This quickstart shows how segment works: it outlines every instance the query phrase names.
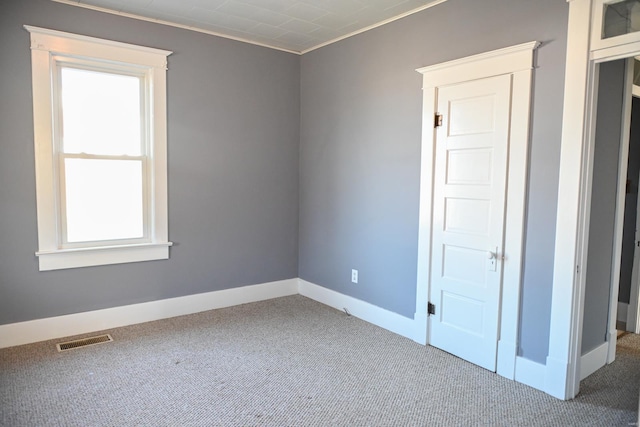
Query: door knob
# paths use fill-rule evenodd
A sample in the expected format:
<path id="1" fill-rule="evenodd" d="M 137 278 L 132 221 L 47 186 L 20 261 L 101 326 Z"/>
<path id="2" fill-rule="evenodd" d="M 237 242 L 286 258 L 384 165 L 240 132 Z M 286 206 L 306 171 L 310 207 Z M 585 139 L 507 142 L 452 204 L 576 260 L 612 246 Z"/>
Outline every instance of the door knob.
<path id="1" fill-rule="evenodd" d="M 487 257 L 490 261 L 491 260 L 496 258 L 496 253 L 489 251 L 487 253 Z"/>

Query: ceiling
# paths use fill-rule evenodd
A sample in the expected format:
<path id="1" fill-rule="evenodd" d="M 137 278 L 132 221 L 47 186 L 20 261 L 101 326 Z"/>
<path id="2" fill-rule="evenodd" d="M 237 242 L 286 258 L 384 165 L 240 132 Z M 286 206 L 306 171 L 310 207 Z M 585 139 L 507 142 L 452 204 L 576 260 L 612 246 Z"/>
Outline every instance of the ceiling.
<path id="1" fill-rule="evenodd" d="M 58 2 L 190 29 L 295 53 L 303 53 L 441 3 L 447 0 L 52 0 Z"/>

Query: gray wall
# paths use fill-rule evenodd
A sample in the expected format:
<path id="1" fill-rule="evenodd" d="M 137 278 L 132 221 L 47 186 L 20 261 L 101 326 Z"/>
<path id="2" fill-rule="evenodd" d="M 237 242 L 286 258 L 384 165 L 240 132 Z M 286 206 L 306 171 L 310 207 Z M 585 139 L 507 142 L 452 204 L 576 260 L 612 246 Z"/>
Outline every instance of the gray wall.
<path id="1" fill-rule="evenodd" d="M 600 67 L 597 112 L 596 134 L 595 141 L 588 250 L 582 344 L 582 355 L 605 342 L 607 332 L 612 269 L 613 241 L 615 224 L 618 171 L 624 89 L 625 59 L 604 63 Z"/>
<path id="2" fill-rule="evenodd" d="M 619 302 L 630 303 L 631 283 L 635 245 L 635 236 L 639 182 L 640 166 L 640 99 L 634 97 L 632 101 L 632 109 L 627 176 L 628 185 L 625 200 L 625 207 L 622 248 L 620 280 L 618 299 Z"/>
<path id="3" fill-rule="evenodd" d="M 544 43 L 537 53 L 533 103 L 520 354 L 543 364 L 547 355 L 549 330 L 568 4 L 557 0 L 451 0 L 433 8 L 299 57 L 237 42 L 41 0 L 0 2 L 0 170 L 0 296 L 0 324 L 197 293 L 298 276 L 411 318 L 415 309 L 419 191 L 421 108 L 421 77 L 414 69 L 535 39 Z M 172 50 L 168 76 L 169 116 L 169 232 L 174 245 L 171 260 L 40 273 L 37 269 L 32 121 L 31 116 L 29 42 L 23 23 Z M 360 270 L 360 284 L 350 284 L 351 268 Z"/>
<path id="4" fill-rule="evenodd" d="M 0 0 L 0 223 L 0 324 L 22 321 L 297 277 L 299 98 L 299 56 L 198 33 L 65 5 L 46 0 Z M 170 50 L 168 78 L 169 238 L 174 242 L 170 260 L 45 272 L 39 272 L 35 255 L 37 245 L 29 35 L 22 24 L 37 26 Z"/>
<path id="5" fill-rule="evenodd" d="M 415 311 L 421 127 L 421 78 L 416 68 L 533 40 L 544 41 L 537 54 L 533 99 L 532 137 L 523 297 L 520 355 L 545 364 L 548 349 L 561 127 L 568 6 L 565 1 L 551 0 L 528 1 L 522 0 L 450 0 L 445 3 L 360 35 L 306 54 L 302 58 L 301 80 L 300 207 L 299 273 L 301 278 L 412 318 Z M 350 284 L 351 268 L 360 270 L 359 285 Z"/>

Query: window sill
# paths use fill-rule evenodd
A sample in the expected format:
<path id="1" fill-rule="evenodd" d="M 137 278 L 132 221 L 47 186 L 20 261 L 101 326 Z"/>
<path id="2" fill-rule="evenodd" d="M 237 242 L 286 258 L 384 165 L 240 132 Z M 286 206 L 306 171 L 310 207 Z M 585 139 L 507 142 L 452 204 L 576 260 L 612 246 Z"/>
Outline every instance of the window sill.
<path id="1" fill-rule="evenodd" d="M 105 265 L 168 259 L 169 257 L 169 248 L 173 242 L 165 242 L 163 243 L 152 243 L 98 247 L 83 248 L 63 249 L 52 251 L 40 251 L 35 253 L 39 260 L 39 270 L 43 271 L 63 269 L 83 267 Z"/>

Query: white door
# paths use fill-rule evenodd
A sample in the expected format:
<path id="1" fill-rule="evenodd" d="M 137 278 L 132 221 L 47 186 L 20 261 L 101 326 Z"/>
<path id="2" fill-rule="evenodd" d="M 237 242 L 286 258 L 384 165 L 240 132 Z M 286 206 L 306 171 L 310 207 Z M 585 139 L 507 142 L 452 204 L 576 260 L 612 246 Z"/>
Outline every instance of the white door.
<path id="1" fill-rule="evenodd" d="M 503 75 L 437 88 L 437 109 L 443 116 L 442 124 L 436 131 L 436 142 L 433 203 L 432 249 L 430 302 L 435 305 L 435 315 L 430 317 L 430 344 L 492 371 L 496 371 L 496 364 L 502 278 L 502 265 L 511 91 L 511 75 Z"/>

